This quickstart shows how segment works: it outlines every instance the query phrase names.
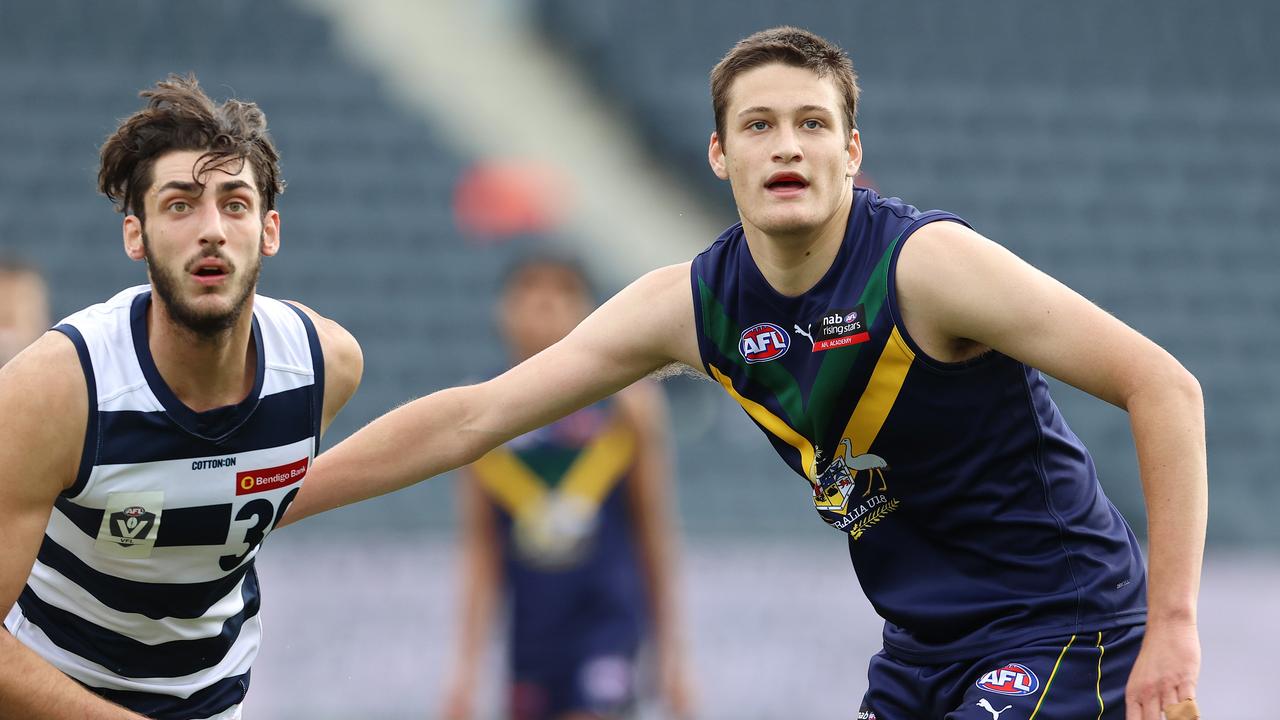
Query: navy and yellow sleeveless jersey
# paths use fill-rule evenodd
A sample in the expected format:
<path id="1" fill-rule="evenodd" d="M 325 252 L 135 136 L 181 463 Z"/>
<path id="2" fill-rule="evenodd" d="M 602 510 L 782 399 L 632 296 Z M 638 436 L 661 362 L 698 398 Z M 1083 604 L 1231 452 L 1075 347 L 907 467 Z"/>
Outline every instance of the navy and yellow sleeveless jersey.
<path id="1" fill-rule="evenodd" d="M 74 485 L 57 498 L 26 586 L 5 620 L 5 629 L 59 670 L 108 699 L 157 720 L 207 718 L 234 708 L 244 698 L 261 637 L 259 585 L 253 562 L 260 547 L 298 491 L 318 445 L 323 397 L 323 359 L 318 337 L 309 318 L 294 306 L 259 295 L 253 300 L 252 341 L 256 348 L 255 385 L 242 403 L 198 413 L 184 406 L 161 376 L 150 353 L 146 316 L 151 298 L 149 286 L 137 286 L 64 319 L 55 329 L 72 340 L 79 355 L 89 394 L 89 414 L 79 473 Z"/>
<path id="2" fill-rule="evenodd" d="M 472 466 L 497 512 L 502 541 L 504 573 L 511 600 L 512 662 L 517 669 L 543 666 L 561 660 L 569 662 L 597 654 L 633 654 L 639 644 L 647 616 L 645 585 L 639 564 L 626 483 L 635 460 L 636 444 L 632 430 L 620 420 L 613 402 L 607 399 L 513 440 L 484 456 Z"/>
<path id="3" fill-rule="evenodd" d="M 824 521 L 847 536 L 850 555 L 864 591 L 885 622 L 884 640 L 887 651 L 914 662 L 951 662 L 1038 637 L 1101 630 L 1145 621 L 1145 575 L 1139 547 L 1129 527 L 1101 490 L 1090 454 L 1062 419 L 1040 372 L 993 350 L 963 363 L 942 363 L 924 355 L 905 330 L 896 307 L 894 270 L 899 251 L 915 230 L 932 221 L 964 222 L 946 212 L 925 212 L 867 189 L 855 189 L 846 235 L 829 272 L 801 297 L 783 297 L 768 284 L 750 255 L 740 223 L 729 229 L 692 262 L 691 277 L 700 353 L 707 373 L 741 404 L 789 466 L 808 481 L 815 507 Z M 830 599 L 821 614 L 838 612 L 839 599 Z"/>

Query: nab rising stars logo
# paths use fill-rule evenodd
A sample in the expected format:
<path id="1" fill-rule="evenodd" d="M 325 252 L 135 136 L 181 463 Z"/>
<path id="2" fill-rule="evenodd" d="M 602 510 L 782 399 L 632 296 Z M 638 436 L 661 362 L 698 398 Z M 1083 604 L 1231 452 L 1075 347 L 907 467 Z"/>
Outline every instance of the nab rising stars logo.
<path id="1" fill-rule="evenodd" d="M 985 691 L 1004 695 L 1019 696 L 1030 695 L 1037 691 L 1039 685 L 1038 678 L 1032 670 L 1019 663 L 1009 663 L 1002 667 L 988 672 L 981 677 L 976 683 L 977 687 Z"/>
<path id="2" fill-rule="evenodd" d="M 739 351 L 747 363 L 765 362 L 777 359 L 785 354 L 790 346 L 790 338 L 784 329 L 772 323 L 759 323 L 747 329 L 741 334 L 739 344 Z"/>

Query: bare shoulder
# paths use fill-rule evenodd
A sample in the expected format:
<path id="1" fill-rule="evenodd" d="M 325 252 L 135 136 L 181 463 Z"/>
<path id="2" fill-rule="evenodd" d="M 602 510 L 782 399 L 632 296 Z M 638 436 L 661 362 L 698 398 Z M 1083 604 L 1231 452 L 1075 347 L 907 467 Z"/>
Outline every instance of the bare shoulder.
<path id="1" fill-rule="evenodd" d="M 88 388 L 75 344 L 61 332 L 49 331 L 0 369 L 0 438 L 0 467 L 48 478 L 61 489 L 73 483 L 79 464 L 89 412 Z"/>
<path id="2" fill-rule="evenodd" d="M 895 274 L 898 308 L 908 331 L 929 355 L 942 361 L 959 361 L 975 356 L 989 347 L 1000 349 L 1008 334 L 1007 320 L 1016 316 L 1015 309 L 1033 307 L 1042 300 L 1047 283 L 1052 281 L 1000 245 L 959 223 L 940 221 L 927 224 L 911 236 L 900 252 Z"/>
<path id="3" fill-rule="evenodd" d="M 337 322 L 323 316 L 296 300 L 287 301 L 307 314 L 315 326 L 324 355 L 325 365 L 325 403 L 323 423 L 325 427 L 352 396 L 359 385 L 363 372 L 363 354 L 358 342 L 350 332 Z"/>
<path id="4" fill-rule="evenodd" d="M 924 291 L 933 286 L 938 278 L 950 275 L 963 276 L 973 272 L 992 255 L 1007 253 L 1002 248 L 973 230 L 957 222 L 939 221 L 926 224 L 915 231 L 902 247 L 897 264 L 896 281 L 900 289 L 910 291 Z"/>

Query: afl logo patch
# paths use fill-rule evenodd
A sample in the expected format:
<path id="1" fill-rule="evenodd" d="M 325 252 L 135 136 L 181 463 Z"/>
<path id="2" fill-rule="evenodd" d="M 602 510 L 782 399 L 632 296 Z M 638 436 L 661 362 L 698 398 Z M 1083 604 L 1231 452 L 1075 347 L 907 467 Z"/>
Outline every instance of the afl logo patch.
<path id="1" fill-rule="evenodd" d="M 1039 682 L 1034 672 L 1025 666 L 1017 663 L 1009 663 L 1002 667 L 985 673 L 976 683 L 977 687 L 985 691 L 1004 695 L 1021 696 L 1033 694 L 1038 690 Z"/>
<path id="2" fill-rule="evenodd" d="M 747 363 L 754 363 L 770 361 L 783 356 L 789 348 L 790 340 L 785 330 L 773 323 L 759 323 L 747 329 L 741 334 L 739 344 L 739 351 Z"/>

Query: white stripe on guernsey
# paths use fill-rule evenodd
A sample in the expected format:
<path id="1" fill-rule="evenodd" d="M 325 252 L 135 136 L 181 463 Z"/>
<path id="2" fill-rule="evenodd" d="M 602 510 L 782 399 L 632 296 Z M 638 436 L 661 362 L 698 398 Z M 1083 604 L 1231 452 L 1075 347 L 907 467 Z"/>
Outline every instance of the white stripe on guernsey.
<path id="1" fill-rule="evenodd" d="M 91 687 L 172 695 L 184 699 L 222 679 L 242 674 L 249 670 L 259 650 L 261 637 L 261 623 L 258 614 L 246 621 L 237 640 L 217 665 L 189 675 L 171 678 L 124 678 L 114 674 L 105 667 L 64 650 L 51 641 L 40 628 L 25 619 L 16 603 L 4 623 L 14 637 L 62 672 Z"/>
<path id="2" fill-rule="evenodd" d="M 80 331 L 90 351 L 98 394 L 99 410 L 157 412 L 163 408 L 148 386 L 133 348 L 131 317 L 132 298 L 149 286 L 137 286 L 123 291 L 104 303 L 90 307 L 64 318 L 61 322 L 75 325 Z M 308 385 L 314 381 L 310 344 L 302 322 L 294 310 L 281 301 L 257 295 L 254 312 L 258 319 L 266 356 L 263 363 L 267 369 L 262 395 L 268 395 Z"/>
<path id="3" fill-rule="evenodd" d="M 126 378 L 132 382 L 126 385 L 121 384 L 126 379 L 118 376 L 99 383 L 98 410 L 104 412 L 134 411 L 141 412 L 159 412 L 165 409 L 141 375 L 135 378 Z M 314 374 L 310 368 L 272 364 L 268 364 L 265 371 L 261 396 L 267 396 L 282 392 L 312 385 L 314 381 Z M 99 373 L 99 368 L 95 368 L 95 373 Z"/>
<path id="4" fill-rule="evenodd" d="M 309 368 L 275 365 L 267 365 L 261 395 L 266 396 L 302 387 L 311 386 L 314 382 L 314 374 Z"/>
<path id="5" fill-rule="evenodd" d="M 254 314 L 258 316 L 264 346 L 267 350 L 266 362 L 283 367 L 309 368 L 312 363 L 310 344 L 303 321 L 295 310 L 284 302 L 258 295 L 255 299 Z"/>
<path id="6" fill-rule="evenodd" d="M 133 411 L 144 412 L 153 412 L 164 411 L 163 407 L 147 384 L 145 380 L 139 379 L 136 383 L 110 390 L 110 384 L 99 384 L 98 411 L 103 412 Z"/>
<path id="7" fill-rule="evenodd" d="M 101 627 L 129 637 L 146 645 L 156 645 L 167 642 L 204 639 L 220 635 L 224 621 L 244 609 L 242 594 L 243 578 L 227 595 L 210 607 L 202 617 L 191 619 L 166 618 L 158 621 L 136 613 L 123 613 L 105 606 L 92 595 L 54 570 L 37 561 L 27 582 L 32 591 L 43 601 Z"/>
<path id="8" fill-rule="evenodd" d="M 314 437 L 307 437 L 285 445 L 235 453 L 235 466 L 192 470 L 193 463 L 203 460 L 224 460 L 228 455 L 201 456 L 143 463 L 95 466 L 85 490 L 76 499 L 76 505 L 97 509 L 106 508 L 107 498 L 94 484 L 104 478 L 110 478 L 109 493 L 121 493 L 160 490 L 164 491 L 163 510 L 206 505 L 212 500 L 234 502 L 251 500 L 251 496 L 235 496 L 237 474 L 286 465 L 309 457 L 314 447 Z M 268 495 L 254 493 L 259 497 Z"/>

